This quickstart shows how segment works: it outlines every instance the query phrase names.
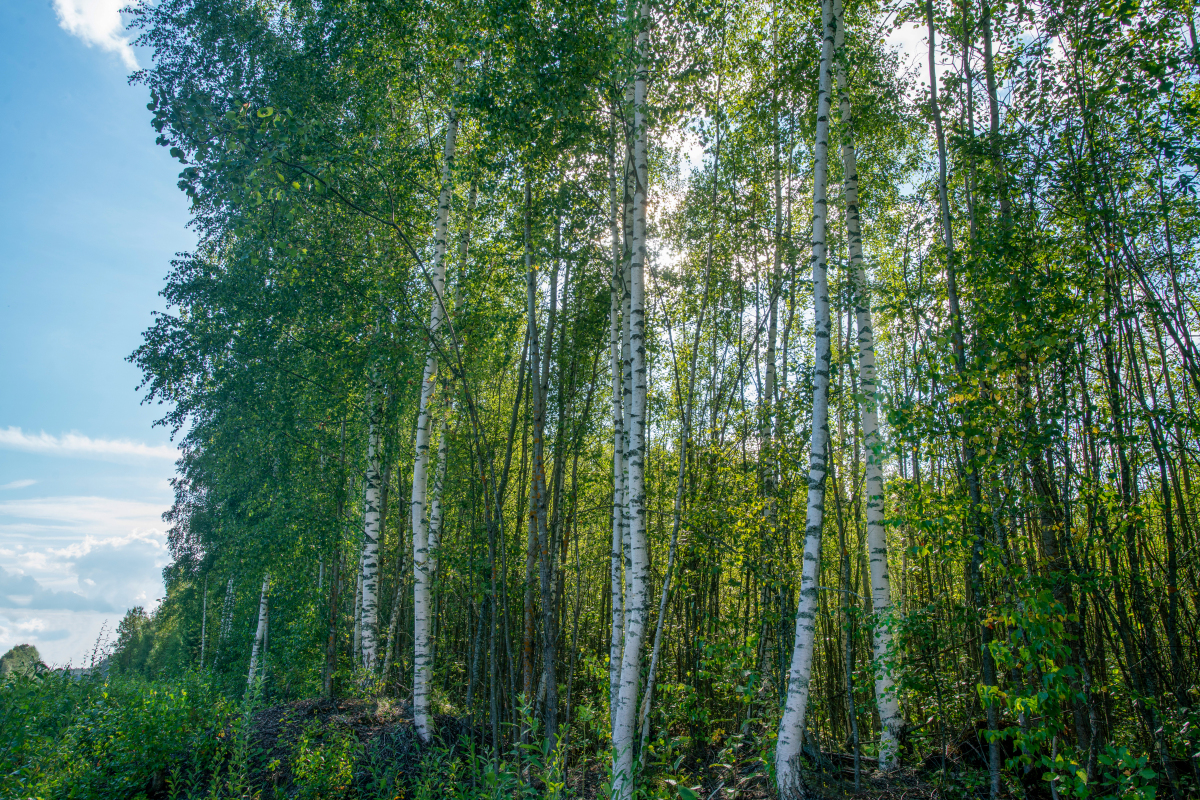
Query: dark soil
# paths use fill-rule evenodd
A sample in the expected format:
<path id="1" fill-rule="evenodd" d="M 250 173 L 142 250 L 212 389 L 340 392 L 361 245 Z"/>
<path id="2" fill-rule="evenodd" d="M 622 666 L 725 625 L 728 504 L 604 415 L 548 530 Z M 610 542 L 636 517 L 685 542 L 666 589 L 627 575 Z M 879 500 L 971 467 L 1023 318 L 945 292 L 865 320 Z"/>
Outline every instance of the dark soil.
<path id="1" fill-rule="evenodd" d="M 374 761 L 385 761 L 401 778 L 416 775 L 420 768 L 420 743 L 411 718 L 411 708 L 393 699 L 350 699 L 328 700 L 318 698 L 301 700 L 266 708 L 252 717 L 250 740 L 252 781 L 264 791 L 264 797 L 287 796 L 287 790 L 293 783 L 293 763 L 301 737 L 308 731 L 310 738 L 323 739 L 351 733 L 363 747 L 363 753 Z M 449 746 L 468 730 L 463 722 L 452 717 L 438 715 L 435 719 L 435 744 Z"/>
<path id="2" fill-rule="evenodd" d="M 266 799 L 289 797 L 293 783 L 293 762 L 301 739 L 307 731 L 310 739 L 330 739 L 351 734 L 362 746 L 362 756 L 354 778 L 358 788 L 365 789 L 371 780 L 370 769 L 385 763 L 397 781 L 406 783 L 420 774 L 422 749 L 411 719 L 411 707 L 394 699 L 302 700 L 266 708 L 253 716 L 251 734 L 252 781 Z M 941 768 L 941 758 L 894 772 L 885 778 L 875 776 L 873 759 L 861 759 L 860 790 L 854 791 L 853 757 L 845 754 L 825 753 L 814 760 L 811 753 L 804 778 L 810 795 L 820 799 L 861 798 L 875 800 L 932 800 L 940 794 L 929 781 L 931 773 Z M 704 800 L 768 800 L 777 796 L 760 761 L 722 765 L 698 755 L 690 772 L 704 778 L 690 787 Z M 606 775 L 603 766 L 594 762 L 570 768 L 567 778 L 568 795 L 583 800 L 599 800 Z M 473 732 L 464 720 L 439 715 L 436 721 L 435 745 L 449 749 Z M 969 747 L 949 748 L 951 757 L 946 765 L 950 770 L 971 769 L 978 755 Z M 474 731 L 475 737 L 482 745 L 482 732 Z"/>

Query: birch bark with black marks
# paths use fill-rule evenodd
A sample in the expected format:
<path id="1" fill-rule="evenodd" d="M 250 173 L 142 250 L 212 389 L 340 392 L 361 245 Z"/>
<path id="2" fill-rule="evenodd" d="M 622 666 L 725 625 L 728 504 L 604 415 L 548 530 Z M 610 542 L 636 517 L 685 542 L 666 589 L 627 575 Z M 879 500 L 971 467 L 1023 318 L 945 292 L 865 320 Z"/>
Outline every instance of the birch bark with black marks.
<path id="1" fill-rule="evenodd" d="M 452 102 L 447 117 L 440 195 L 434 227 L 433 248 L 428 279 L 431 284 L 430 339 L 421 388 L 416 435 L 411 507 L 414 565 L 414 654 L 413 721 L 421 740 L 427 743 L 431 738 L 430 689 L 433 668 L 432 617 L 431 595 L 435 557 L 431 550 L 427 514 L 429 450 L 433 413 L 432 403 L 438 368 L 438 359 L 436 343 L 445 315 L 445 257 L 448 241 L 448 227 L 458 123 L 457 113 Z M 460 60 L 455 69 L 462 69 Z"/>
<path id="2" fill-rule="evenodd" d="M 382 454 L 383 395 L 373 375 L 368 386 L 368 430 L 367 459 L 364 483 L 364 536 L 360 577 L 361 587 L 360 642 L 361 664 L 367 671 L 374 671 L 378 645 L 378 613 L 379 545 L 382 528 L 381 502 L 382 486 Z"/>
<path id="3" fill-rule="evenodd" d="M 204 583 L 202 606 L 202 613 L 200 663 L 200 670 L 203 671 L 204 667 L 206 643 L 207 599 L 208 601 L 207 590 L 208 579 L 206 575 Z"/>
<path id="4" fill-rule="evenodd" d="M 828 395 L 831 361 L 830 341 L 831 329 L 828 291 L 826 239 L 829 118 L 831 102 L 831 78 L 835 31 L 832 0 L 822 0 L 822 41 L 820 55 L 815 156 L 811 256 L 814 310 L 814 364 L 811 437 L 805 536 L 800 592 L 795 621 L 795 635 L 785 705 L 779 728 L 775 758 L 778 793 L 783 800 L 804 797 L 799 762 L 806 714 L 815 641 L 821 537 L 824 520 L 829 438 L 828 413 Z"/>
<path id="5" fill-rule="evenodd" d="M 864 484 L 873 617 L 873 662 L 876 702 L 881 727 L 878 760 L 879 771 L 888 772 L 898 766 L 898 738 L 903 722 L 893 684 L 886 662 L 892 639 L 887 619 L 892 607 L 884 511 L 884 490 L 882 468 L 883 442 L 878 429 L 878 411 L 879 393 L 876 379 L 874 342 L 869 289 L 863 255 L 853 115 L 845 66 L 843 0 L 834 0 L 835 26 L 835 68 L 839 99 L 841 131 L 841 153 L 844 173 L 843 194 L 849 255 L 849 276 L 851 280 L 857 327 L 859 399 L 864 451 L 866 456 Z"/>
<path id="6" fill-rule="evenodd" d="M 267 628 L 268 601 L 270 576 L 268 572 L 264 577 L 261 590 L 256 632 L 252 650 L 248 674 L 247 686 L 252 687 L 258 674 L 258 665 L 261 656 L 266 657 L 263 653 Z"/>
<path id="7" fill-rule="evenodd" d="M 624 422 L 621 307 L 624 291 L 622 247 L 619 230 L 623 216 L 618 200 L 615 166 L 616 132 L 615 110 L 610 109 L 610 143 L 608 163 L 610 191 L 610 222 L 613 265 L 610 282 L 609 347 L 611 378 L 611 407 L 613 430 L 613 451 L 612 474 L 613 481 L 610 564 L 611 621 L 609 656 L 609 696 L 610 730 L 615 733 L 616 710 L 619 694 L 621 657 L 624 631 L 623 579 L 622 560 L 624 533 Z"/>
<path id="8" fill-rule="evenodd" d="M 214 658 L 214 662 L 219 660 L 223 646 L 229 635 L 231 629 L 234 600 L 234 578 L 231 576 L 228 580 L 222 610 L 222 615 L 218 635 L 218 640 L 216 656 Z"/>
<path id="9" fill-rule="evenodd" d="M 626 415 L 628 442 L 625 458 L 628 477 L 626 502 L 629 520 L 625 630 L 616 723 L 613 738 L 613 797 L 617 800 L 631 800 L 634 792 L 634 752 L 641 649 L 647 615 L 649 562 L 647 552 L 644 465 L 647 374 L 645 358 L 645 288 L 643 275 L 647 249 L 646 232 L 648 190 L 648 130 L 647 99 L 650 10 L 647 0 L 638 6 L 639 29 L 635 41 L 636 70 L 633 89 L 632 159 L 634 187 L 629 267 L 629 370 L 632 380 L 629 411 Z"/>

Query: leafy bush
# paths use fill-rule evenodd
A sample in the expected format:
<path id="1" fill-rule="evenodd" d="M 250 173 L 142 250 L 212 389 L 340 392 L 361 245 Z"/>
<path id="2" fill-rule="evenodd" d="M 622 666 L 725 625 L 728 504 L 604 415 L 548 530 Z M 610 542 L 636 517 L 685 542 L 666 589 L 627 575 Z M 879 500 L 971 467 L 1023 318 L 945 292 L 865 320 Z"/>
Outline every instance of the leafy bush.
<path id="1" fill-rule="evenodd" d="M 135 797 L 164 790 L 172 773 L 186 766 L 193 772 L 209 771 L 220 762 L 236 707 L 213 692 L 206 682 L 196 675 L 186 676 L 171 687 L 131 677 L 87 676 L 79 680 L 62 673 L 43 677 L 17 676 L 0 685 L 0 797 L 91 798 Z"/>

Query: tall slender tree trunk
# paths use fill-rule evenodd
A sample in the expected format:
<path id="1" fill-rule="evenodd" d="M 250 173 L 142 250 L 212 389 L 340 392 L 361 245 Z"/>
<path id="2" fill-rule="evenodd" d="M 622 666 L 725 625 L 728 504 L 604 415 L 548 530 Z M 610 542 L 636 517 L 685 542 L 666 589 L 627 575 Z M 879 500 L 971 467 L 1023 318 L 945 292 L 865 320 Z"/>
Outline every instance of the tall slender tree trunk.
<path id="1" fill-rule="evenodd" d="M 396 586 L 391 608 L 386 645 L 380 676 L 385 685 L 397 655 L 401 615 L 404 607 L 403 599 L 408 588 L 408 575 L 405 565 L 407 561 L 402 556 L 407 550 L 407 532 L 411 531 L 411 522 L 406 518 L 398 531 L 398 539 L 396 567 Z"/>
<path id="2" fill-rule="evenodd" d="M 264 647 L 267 628 L 270 575 L 266 573 L 263 580 L 260 596 L 260 601 L 257 626 L 251 656 L 248 674 L 247 686 L 252 687 L 258 674 L 258 666 L 261 655 L 265 661 Z"/>
<path id="3" fill-rule="evenodd" d="M 411 510 L 414 562 L 414 664 L 413 709 L 414 725 L 422 741 L 429 742 L 431 734 L 429 694 L 433 668 L 432 615 L 432 591 L 434 555 L 431 551 L 427 513 L 429 451 L 433 412 L 432 403 L 438 368 L 437 339 L 445 314 L 445 257 L 448 241 L 448 223 L 453 185 L 453 172 L 458 122 L 457 113 L 452 102 L 447 119 L 441 185 L 434 231 L 433 252 L 428 277 L 432 292 L 429 332 L 429 347 L 423 374 L 416 434 Z M 456 63 L 456 69 L 461 69 L 461 61 Z"/>
<path id="4" fill-rule="evenodd" d="M 526 557 L 523 606 L 522 671 L 522 704 L 532 708 L 534 701 L 534 641 L 535 629 L 534 606 L 534 575 L 536 567 L 538 515 L 537 509 L 539 500 L 536 479 L 531 478 L 528 491 L 528 520 L 525 552 Z M 524 193 L 524 257 L 527 279 L 527 311 L 530 315 L 527 320 L 526 335 L 530 373 L 530 411 L 537 402 L 536 397 L 540 391 L 540 360 L 536 326 L 532 319 L 533 298 L 536 292 L 536 275 L 534 266 L 531 217 L 532 213 L 532 191 L 526 171 Z M 528 733 L 523 721 L 522 740 Z M 533 465 L 531 473 L 537 470 Z"/>
<path id="5" fill-rule="evenodd" d="M 373 375 L 368 386 L 368 433 L 367 460 L 364 484 L 364 537 L 360 575 L 361 593 L 360 648 L 363 668 L 374 671 L 378 644 L 378 619 L 379 545 L 382 528 L 382 450 L 383 396 Z"/>
<path id="6" fill-rule="evenodd" d="M 204 669 L 206 642 L 207 601 L 207 589 L 208 579 L 206 575 L 204 583 L 202 606 L 202 620 L 200 662 L 200 670 L 203 671 Z"/>
<path id="7" fill-rule="evenodd" d="M 326 631 L 325 662 L 323 669 L 323 696 L 329 700 L 333 697 L 335 689 L 334 679 L 337 668 L 337 644 L 340 607 L 339 603 L 342 579 L 342 554 L 340 544 L 342 525 L 344 521 L 345 504 L 344 483 L 346 425 L 343 418 L 340 427 L 340 454 L 338 476 L 339 483 L 336 494 L 335 531 L 330 556 L 331 565 L 328 615 Z"/>
<path id="8" fill-rule="evenodd" d="M 613 481 L 610 564 L 611 621 L 609 655 L 609 696 L 610 732 L 615 736 L 624 628 L 623 579 L 622 562 L 624 536 L 625 492 L 623 373 L 621 308 L 624 295 L 623 251 L 620 232 L 623 216 L 618 199 L 615 159 L 616 143 L 616 111 L 610 108 L 610 147 L 609 151 L 610 221 L 613 266 L 610 283 L 610 334 L 609 349 L 611 377 L 611 408 L 613 427 L 613 452 L 612 475 Z"/>
<path id="9" fill-rule="evenodd" d="M 360 661 L 362 654 L 362 621 L 363 599 L 363 555 L 360 551 L 360 559 L 356 575 L 356 583 L 354 609 L 354 621 L 351 654 L 355 661 Z"/>
<path id="10" fill-rule="evenodd" d="M 647 617 L 649 560 L 647 547 L 644 475 L 647 373 L 645 358 L 645 295 L 644 276 L 648 190 L 648 132 L 647 97 L 650 12 L 648 0 L 642 0 L 638 7 L 638 30 L 635 42 L 636 70 L 633 89 L 632 163 L 634 183 L 629 268 L 629 372 L 632 379 L 625 460 L 628 478 L 626 501 L 629 524 L 628 536 L 629 544 L 625 600 L 626 616 L 616 723 L 613 738 L 613 797 L 617 800 L 632 800 L 635 781 L 634 758 L 642 643 Z"/>
<path id="11" fill-rule="evenodd" d="M 550 499 L 545 464 L 546 401 L 550 382 L 551 354 L 556 324 L 559 263 L 558 255 L 560 230 L 556 222 L 556 243 L 549 285 L 549 310 L 540 372 L 536 373 L 539 380 L 534 387 L 534 413 L 532 459 L 532 470 L 538 501 L 536 506 L 542 621 L 541 629 L 543 702 L 542 707 L 543 734 L 548 740 L 552 750 L 557 744 L 557 726 L 558 697 L 556 667 L 557 643 L 557 607 L 554 571 L 554 544 L 548 518 Z M 537 344 L 536 300 L 536 273 L 531 272 L 533 292 L 530 296 L 529 318 L 531 343 Z M 559 471 L 556 464 L 554 484 L 556 498 L 559 494 Z M 562 413 L 558 418 L 560 437 L 562 430 Z M 559 505 L 555 502 L 555 512 L 557 517 Z"/>
<path id="12" fill-rule="evenodd" d="M 335 551 L 331 564 L 331 573 L 329 583 L 329 611 L 326 629 L 327 631 L 325 653 L 325 662 L 323 670 L 323 696 L 332 699 L 334 690 L 334 676 L 337 669 L 337 640 L 338 612 L 340 577 L 340 557 Z"/>
<path id="13" fill-rule="evenodd" d="M 926 0 L 925 9 L 928 34 L 928 63 L 930 83 L 930 104 L 934 123 L 939 162 L 938 188 L 943 238 L 946 254 L 947 297 L 950 314 L 952 344 L 955 357 L 956 370 L 960 378 L 965 376 L 967 366 L 962 318 L 957 285 L 957 268 L 947 184 L 948 167 L 946 146 L 937 87 L 936 56 L 936 32 L 932 0 Z M 973 616 L 978 617 L 978 609 L 983 600 L 982 566 L 985 530 L 980 511 L 982 503 L 974 447 L 970 442 L 969 423 L 964 409 L 962 457 L 969 498 L 968 523 L 974 537 L 974 545 L 967 576 L 968 588 L 974 605 Z M 980 632 L 983 684 L 991 689 L 996 686 L 995 666 L 989 645 L 992 638 L 992 628 L 980 623 Z M 989 750 L 990 797 L 994 800 L 999 796 L 999 738 L 992 735 Z M 997 711 L 994 701 L 989 699 L 986 708 L 988 730 L 994 734 L 998 727 Z"/>
<path id="14" fill-rule="evenodd" d="M 878 762 L 879 770 L 886 773 L 898 765 L 898 738 L 903 721 L 886 660 L 891 644 L 891 634 L 887 620 L 892 608 L 886 535 L 884 523 L 883 442 L 878 430 L 878 388 L 875 375 L 875 353 L 869 289 L 863 256 L 853 115 L 844 63 L 844 24 L 842 0 L 834 0 L 836 32 L 835 48 L 838 52 L 835 69 L 839 96 L 841 130 L 841 151 L 844 175 L 843 192 L 849 255 L 849 275 L 852 285 L 857 326 L 860 410 L 865 458 L 865 482 L 867 530 L 873 613 L 873 661 L 876 701 L 881 726 Z"/>
<path id="15" fill-rule="evenodd" d="M 218 634 L 218 641 L 216 654 L 214 658 L 214 664 L 218 661 L 222 652 L 222 648 L 230 633 L 232 622 L 232 616 L 234 601 L 234 577 L 231 576 L 228 580 L 222 608 L 222 614 Z"/>
<path id="16" fill-rule="evenodd" d="M 775 758 L 777 786 L 781 798 L 788 800 L 804 797 L 799 759 L 801 751 L 815 642 L 821 539 L 825 508 L 825 490 L 829 446 L 828 393 L 831 363 L 830 337 L 831 329 L 828 291 L 826 234 L 829 119 L 831 100 L 831 73 L 835 33 L 832 0 L 822 0 L 822 31 L 815 152 L 812 248 L 811 257 L 813 284 L 815 349 L 811 439 L 805 538 L 800 593 L 795 622 L 795 636 L 785 704 L 778 735 Z"/>

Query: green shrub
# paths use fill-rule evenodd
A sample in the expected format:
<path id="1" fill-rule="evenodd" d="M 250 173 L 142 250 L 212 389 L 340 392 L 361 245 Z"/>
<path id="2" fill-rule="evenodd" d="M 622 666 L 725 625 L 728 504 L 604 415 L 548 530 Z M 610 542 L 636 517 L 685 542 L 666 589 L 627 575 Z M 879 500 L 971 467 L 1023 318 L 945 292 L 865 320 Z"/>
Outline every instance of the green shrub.
<path id="1" fill-rule="evenodd" d="M 353 782 L 354 768 L 361 754 L 362 746 L 352 731 L 333 728 L 320 729 L 311 725 L 300 738 L 295 754 L 294 769 L 297 797 L 303 800 L 317 800 L 350 797 Z"/>
<path id="2" fill-rule="evenodd" d="M 68 673 L 42 677 L 17 677 L 0 685 L 0 796 L 60 798 L 130 798 L 165 789 L 171 772 L 185 766 L 194 772 L 207 770 L 219 761 L 235 707 L 215 693 L 199 676 L 188 676 L 172 688 L 131 677 L 72 679 Z"/>

